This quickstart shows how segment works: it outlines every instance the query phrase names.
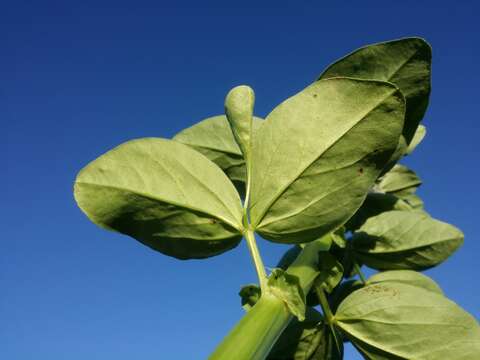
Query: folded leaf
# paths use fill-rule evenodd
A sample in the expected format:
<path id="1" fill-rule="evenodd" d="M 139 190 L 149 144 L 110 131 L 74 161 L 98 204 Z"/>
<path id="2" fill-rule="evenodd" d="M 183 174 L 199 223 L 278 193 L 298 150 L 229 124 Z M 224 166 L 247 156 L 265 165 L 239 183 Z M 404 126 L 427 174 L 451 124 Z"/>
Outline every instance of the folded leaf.
<path id="1" fill-rule="evenodd" d="M 431 74 L 431 46 L 421 38 L 405 38 L 397 40 L 370 45 L 361 48 L 348 55 L 329 66 L 318 79 L 323 79 L 342 76 L 391 82 L 397 86 L 406 98 L 406 107 L 405 122 L 403 132 L 407 145 L 411 142 L 418 125 L 422 119 L 428 105 L 431 86 L 430 82 Z"/>
<path id="2" fill-rule="evenodd" d="M 297 243 L 312 241 L 342 225 L 360 206 L 370 188 L 394 150 L 403 126 L 404 108 L 404 97 L 393 85 L 383 82 L 341 78 L 318 81 L 296 95 L 282 103 L 269 114 L 263 125 L 256 133 L 253 143 L 253 166 L 250 217 L 252 224 L 263 237 L 276 242 Z"/>
<path id="3" fill-rule="evenodd" d="M 362 227 L 355 232 L 352 239 L 353 243 L 354 256 L 369 267 L 382 270 L 395 269 L 407 269 L 422 270 L 437 265 L 442 262 L 458 249 L 463 242 L 463 233 L 454 226 L 431 218 L 426 213 L 414 211 L 399 211 L 395 210 L 382 213 L 368 219 Z"/>
<path id="4" fill-rule="evenodd" d="M 289 274 L 283 270 L 276 268 L 272 272 L 268 279 L 268 292 L 283 301 L 291 313 L 301 321 L 305 319 L 306 304 L 305 296 L 300 285 L 300 283 L 297 277 Z"/>
<path id="5" fill-rule="evenodd" d="M 131 236 L 146 245 L 165 254 L 182 259 L 195 258 L 203 258 L 216 255 L 235 247 L 241 239 L 242 225 L 242 211 L 240 198 L 234 187 L 219 167 L 202 155 L 189 147 L 174 141 L 156 138 L 145 138 L 127 142 L 106 153 L 85 167 L 77 176 L 74 192 L 77 203 L 89 218 L 99 226 Z"/>
<path id="6" fill-rule="evenodd" d="M 253 122 L 253 111 L 255 98 L 253 90 L 250 87 L 242 85 L 234 88 L 228 93 L 225 102 L 225 110 L 228 121 L 232 130 L 233 135 L 242 152 L 243 156 L 248 162 L 249 157 L 250 159 Z"/>
<path id="7" fill-rule="evenodd" d="M 241 304 L 244 310 L 248 311 L 257 303 L 261 296 L 261 291 L 260 287 L 254 284 L 250 284 L 242 287 L 239 293 L 239 295 L 241 298 Z"/>
<path id="8" fill-rule="evenodd" d="M 367 354 L 366 359 L 400 359 L 433 360 L 440 359 L 473 360 L 477 359 L 480 352 L 480 327 L 474 318 L 448 299 L 434 292 L 422 289 L 418 287 L 395 282 L 383 282 L 378 284 L 369 285 L 352 293 L 341 303 L 335 316 L 336 324 L 354 344 L 358 349 Z"/>
<path id="9" fill-rule="evenodd" d="M 422 183 L 421 179 L 415 174 L 416 173 L 405 166 L 397 164 L 388 172 L 380 178 L 376 188 L 382 192 L 389 193 L 401 198 L 408 195 L 413 194 L 416 190 Z"/>
<path id="10" fill-rule="evenodd" d="M 396 282 L 405 283 L 405 284 L 419 287 L 425 290 L 432 291 L 443 296 L 443 292 L 437 283 L 429 277 L 419 272 L 410 270 L 391 270 L 377 273 L 372 276 L 367 280 L 367 284 L 373 284 L 387 282 Z"/>
<path id="11" fill-rule="evenodd" d="M 408 155 L 412 153 L 418 145 L 419 145 L 426 135 L 427 131 L 425 126 L 420 124 L 416 130 L 416 131 L 406 151 L 406 155 Z"/>
<path id="12" fill-rule="evenodd" d="M 221 115 L 208 118 L 180 132 L 173 137 L 174 140 L 190 146 L 203 154 L 220 167 L 235 184 L 239 189 L 244 191 L 244 184 L 246 177 L 246 172 L 244 159 L 240 148 L 236 142 L 226 116 Z M 257 131 L 263 122 L 261 118 L 253 117 L 253 132 Z"/>

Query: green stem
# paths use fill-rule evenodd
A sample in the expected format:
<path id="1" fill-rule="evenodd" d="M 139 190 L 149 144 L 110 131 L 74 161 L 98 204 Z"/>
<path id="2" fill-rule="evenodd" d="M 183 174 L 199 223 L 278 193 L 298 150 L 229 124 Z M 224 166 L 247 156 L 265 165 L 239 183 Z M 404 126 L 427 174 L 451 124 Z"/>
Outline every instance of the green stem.
<path id="1" fill-rule="evenodd" d="M 365 286 L 366 283 L 366 279 L 362 272 L 360 267 L 356 261 L 354 261 L 353 264 L 354 268 L 356 272 L 359 276 L 361 281 Z"/>
<path id="2" fill-rule="evenodd" d="M 335 344 L 339 353 L 341 352 L 340 340 L 338 339 L 335 327 L 334 326 L 335 320 L 324 291 L 320 286 L 316 286 L 315 291 L 320 303 L 326 321 L 329 327 L 335 342 Z"/>
<path id="3" fill-rule="evenodd" d="M 316 294 L 318 298 L 322 309 L 326 320 L 329 325 L 332 324 L 333 320 L 333 313 L 332 313 L 327 299 L 323 290 L 320 286 L 316 286 L 315 289 Z"/>
<path id="4" fill-rule="evenodd" d="M 266 291 L 267 281 L 267 276 L 259 250 L 257 246 L 255 236 L 253 230 L 247 229 L 245 236 L 250 253 L 253 260 L 254 264 L 259 280 L 260 287 L 263 295 Z"/>
<path id="5" fill-rule="evenodd" d="M 251 310 L 247 312 L 244 316 L 224 339 L 214 352 L 209 358 L 209 360 L 262 360 L 266 358 L 278 338 L 293 317 L 283 302 L 278 298 L 265 292 L 264 294 Z M 331 237 L 328 236 L 312 242 L 305 246 L 294 262 L 290 266 L 286 272 L 291 275 L 297 276 L 300 282 L 300 286 L 305 294 L 308 293 L 315 279 L 319 275 L 318 266 L 318 251 L 328 251 L 331 244 Z"/>

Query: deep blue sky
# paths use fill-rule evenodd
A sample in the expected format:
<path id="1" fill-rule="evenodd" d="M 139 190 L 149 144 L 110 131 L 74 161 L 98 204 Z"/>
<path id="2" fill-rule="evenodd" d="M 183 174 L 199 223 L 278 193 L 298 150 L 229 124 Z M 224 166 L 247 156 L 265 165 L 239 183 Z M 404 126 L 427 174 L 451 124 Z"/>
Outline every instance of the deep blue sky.
<path id="1" fill-rule="evenodd" d="M 222 113 L 225 93 L 234 85 L 249 84 L 256 90 L 256 113 L 262 117 L 281 101 L 308 85 L 329 63 L 364 44 L 415 35 L 425 37 L 433 46 L 433 89 L 430 107 L 424 122 L 428 128 L 428 137 L 407 162 L 425 181 L 419 192 L 433 216 L 457 225 L 467 236 L 463 248 L 441 266 L 428 272 L 453 300 L 478 317 L 480 313 L 480 303 L 477 279 L 480 242 L 475 230 L 479 220 L 478 79 L 479 48 L 478 5 L 473 1 L 450 2 L 428 1 L 270 1 L 244 2 L 178 1 L 167 4 L 160 1 L 15 1 L 3 2 L 0 11 L 0 92 L 1 155 L 6 171 L 0 180 L 2 187 L 0 262 L 0 358 L 11 360 L 142 359 L 204 359 L 242 314 L 237 293 L 240 286 L 256 279 L 245 244 L 219 257 L 201 261 L 178 261 L 155 252 L 126 237 L 98 229 L 76 208 L 71 191 L 76 172 L 97 156 L 128 139 L 150 136 L 170 137 L 178 131 L 206 117 Z M 273 267 L 284 247 L 262 241 L 260 245 L 266 264 Z M 345 359 L 359 359 L 350 348 Z"/>

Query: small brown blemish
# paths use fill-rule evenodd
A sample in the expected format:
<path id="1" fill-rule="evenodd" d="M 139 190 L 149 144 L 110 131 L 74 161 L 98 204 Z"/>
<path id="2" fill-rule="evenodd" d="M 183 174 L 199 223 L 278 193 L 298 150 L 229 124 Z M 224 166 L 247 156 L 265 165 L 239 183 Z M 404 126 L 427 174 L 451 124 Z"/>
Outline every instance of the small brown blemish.
<path id="1" fill-rule="evenodd" d="M 358 174 L 363 174 L 364 171 L 363 168 L 359 168 L 358 172 L 360 173 Z"/>
<path id="2" fill-rule="evenodd" d="M 315 99 L 318 95 L 317 94 L 313 94 L 313 96 Z"/>
<path id="3" fill-rule="evenodd" d="M 217 223 L 216 219 L 209 219 L 209 223 L 212 224 L 216 224 Z"/>

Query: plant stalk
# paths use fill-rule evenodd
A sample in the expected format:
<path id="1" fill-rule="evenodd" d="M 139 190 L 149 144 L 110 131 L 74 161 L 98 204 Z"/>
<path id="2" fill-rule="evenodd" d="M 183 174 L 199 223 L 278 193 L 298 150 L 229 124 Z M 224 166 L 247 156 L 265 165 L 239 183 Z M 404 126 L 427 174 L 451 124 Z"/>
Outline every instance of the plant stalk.
<path id="1" fill-rule="evenodd" d="M 247 229 L 245 236 L 250 253 L 253 260 L 254 264 L 259 280 L 260 287 L 262 291 L 262 295 L 266 293 L 267 280 L 267 276 L 263 262 L 258 248 L 253 230 Z"/>
<path id="2" fill-rule="evenodd" d="M 262 360 L 266 358 L 278 338 L 289 323 L 292 317 L 283 301 L 264 291 L 260 299 L 249 312 L 247 312 L 244 316 L 224 339 L 208 360 Z M 296 259 L 285 272 L 298 277 L 302 289 L 305 294 L 309 291 L 319 273 L 318 266 L 318 252 L 329 250 L 332 240 L 332 236 L 328 235 L 306 245 Z"/>

